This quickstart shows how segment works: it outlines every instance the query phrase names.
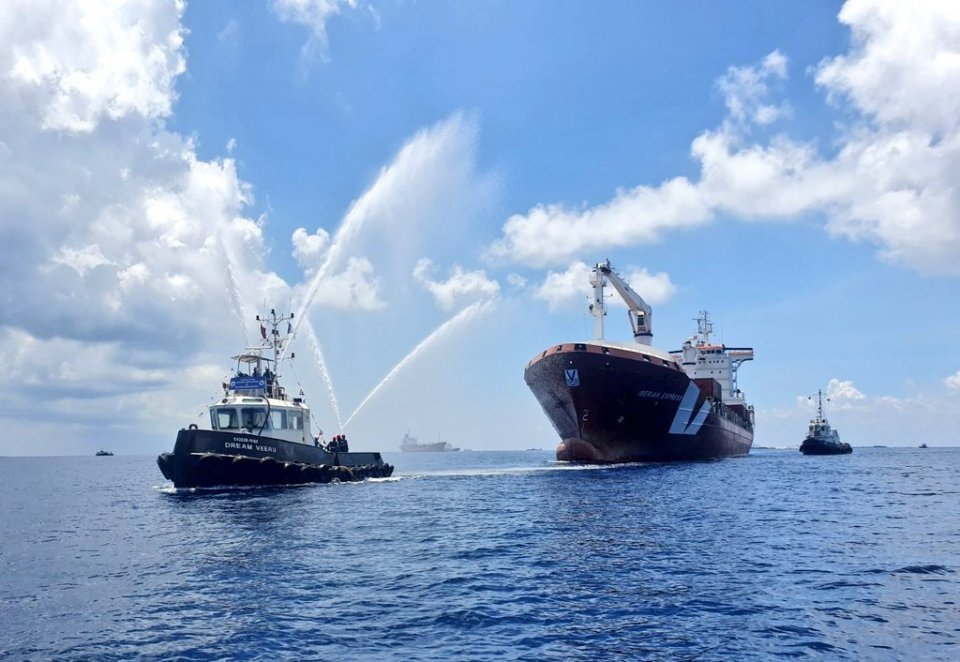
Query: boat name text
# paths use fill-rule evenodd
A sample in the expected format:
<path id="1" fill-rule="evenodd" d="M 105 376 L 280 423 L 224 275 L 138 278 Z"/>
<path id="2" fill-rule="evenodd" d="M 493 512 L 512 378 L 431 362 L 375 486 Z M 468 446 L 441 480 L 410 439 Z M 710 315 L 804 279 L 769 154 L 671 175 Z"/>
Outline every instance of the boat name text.
<path id="1" fill-rule="evenodd" d="M 228 449 L 245 450 L 256 450 L 262 452 L 270 452 L 275 453 L 277 452 L 277 448 L 273 446 L 262 445 L 243 438 L 235 437 L 233 442 L 228 441 L 224 443 L 224 448 Z"/>

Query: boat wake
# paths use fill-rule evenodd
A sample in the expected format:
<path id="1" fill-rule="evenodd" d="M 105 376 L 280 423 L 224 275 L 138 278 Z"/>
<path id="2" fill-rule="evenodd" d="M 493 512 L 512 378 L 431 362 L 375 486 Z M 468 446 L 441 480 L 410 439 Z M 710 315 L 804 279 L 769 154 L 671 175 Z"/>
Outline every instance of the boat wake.
<path id="1" fill-rule="evenodd" d="M 388 479 L 370 479 L 379 480 L 422 479 L 441 477 L 461 477 L 504 476 L 558 472 L 615 471 L 632 468 L 651 466 L 651 463 L 630 463 L 597 465 L 575 464 L 560 462 L 554 462 L 549 464 L 536 466 L 500 467 L 490 468 L 467 468 L 430 471 L 422 471 L 406 474 L 395 475 Z"/>

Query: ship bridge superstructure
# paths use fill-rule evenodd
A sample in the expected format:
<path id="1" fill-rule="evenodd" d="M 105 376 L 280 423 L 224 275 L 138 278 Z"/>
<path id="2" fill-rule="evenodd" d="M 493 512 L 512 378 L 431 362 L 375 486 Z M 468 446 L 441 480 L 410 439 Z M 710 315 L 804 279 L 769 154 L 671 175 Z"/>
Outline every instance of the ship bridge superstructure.
<path id="1" fill-rule="evenodd" d="M 685 341 L 681 350 L 672 351 L 671 355 L 677 360 L 689 378 L 699 380 L 712 379 L 720 384 L 723 402 L 728 405 L 745 405 L 745 398 L 737 383 L 737 371 L 743 363 L 754 359 L 754 348 L 742 347 L 728 347 L 722 343 L 718 344 L 711 340 L 713 328 L 708 312 L 704 310 L 696 320 L 698 327 L 697 334 Z"/>
<path id="2" fill-rule="evenodd" d="M 261 346 L 247 348 L 241 353 L 230 358 L 236 362 L 235 375 L 223 384 L 224 394 L 222 399 L 209 406 L 210 430 L 254 433 L 301 444 L 314 445 L 315 441 L 310 432 L 310 412 L 302 394 L 291 399 L 279 380 L 280 351 L 289 338 L 282 337 L 280 330 L 282 324 L 291 320 L 293 315 L 281 316 L 271 309 L 269 316 L 257 316 L 264 342 Z M 290 353 L 290 360 L 296 355 Z M 266 356 L 272 352 L 273 357 Z"/>

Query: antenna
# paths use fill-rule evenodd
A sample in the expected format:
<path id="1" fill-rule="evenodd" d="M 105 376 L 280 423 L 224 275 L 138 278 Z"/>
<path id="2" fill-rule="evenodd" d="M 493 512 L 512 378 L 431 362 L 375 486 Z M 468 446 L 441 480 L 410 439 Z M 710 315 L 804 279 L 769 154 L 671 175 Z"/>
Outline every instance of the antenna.
<path id="1" fill-rule="evenodd" d="M 279 377 L 280 363 L 281 358 L 280 354 L 285 342 L 288 338 L 285 334 L 282 339 L 279 328 L 282 323 L 291 321 L 294 317 L 293 313 L 278 316 L 275 309 L 271 308 L 269 316 L 256 315 L 256 320 L 261 323 L 261 330 L 263 330 L 263 324 L 269 325 L 270 329 L 270 334 L 265 334 L 265 339 L 268 343 L 268 347 L 272 348 L 274 356 L 274 368 L 277 378 Z M 278 379 L 274 379 L 271 389 L 276 392 L 270 394 L 278 398 L 279 388 Z M 293 356 L 291 353 L 291 360 Z"/>

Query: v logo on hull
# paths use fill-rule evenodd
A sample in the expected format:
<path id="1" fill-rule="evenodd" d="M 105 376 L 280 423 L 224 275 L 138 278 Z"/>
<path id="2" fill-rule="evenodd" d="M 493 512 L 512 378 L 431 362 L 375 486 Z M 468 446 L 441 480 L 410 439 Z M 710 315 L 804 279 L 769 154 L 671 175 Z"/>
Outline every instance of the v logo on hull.
<path id="1" fill-rule="evenodd" d="M 690 381 L 672 422 L 669 432 L 671 434 L 693 435 L 697 433 L 708 415 L 710 407 L 709 402 L 705 400 L 694 417 L 693 408 L 700 394 L 700 390 L 693 381 Z"/>

